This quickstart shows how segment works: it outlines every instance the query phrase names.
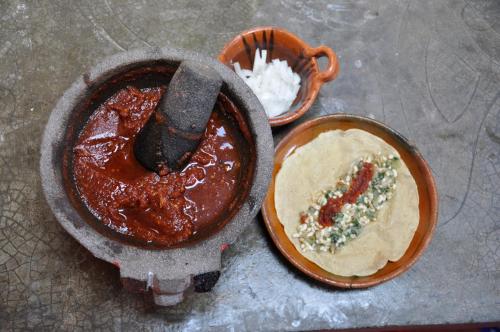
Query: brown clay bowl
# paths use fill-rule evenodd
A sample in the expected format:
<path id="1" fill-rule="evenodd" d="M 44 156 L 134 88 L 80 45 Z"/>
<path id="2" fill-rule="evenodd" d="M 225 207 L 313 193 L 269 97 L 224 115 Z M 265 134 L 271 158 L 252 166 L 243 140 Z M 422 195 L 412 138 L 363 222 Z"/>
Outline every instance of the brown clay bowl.
<path id="1" fill-rule="evenodd" d="M 438 206 L 438 198 L 434 179 L 428 165 L 416 148 L 412 145 L 400 134 L 381 123 L 367 118 L 357 116 L 341 114 L 335 114 L 314 119 L 306 122 L 293 129 L 278 145 L 275 150 L 275 163 L 271 183 L 262 210 L 265 224 L 275 244 L 283 255 L 296 267 L 307 275 L 321 282 L 334 286 L 345 288 L 363 288 L 373 286 L 394 278 L 409 269 L 423 253 L 430 241 L 437 222 Z M 397 150 L 408 167 L 417 184 L 419 199 L 419 209 L 420 217 L 418 227 L 409 247 L 401 259 L 395 262 L 388 262 L 387 265 L 372 275 L 361 277 L 344 277 L 327 272 L 300 254 L 286 235 L 276 213 L 274 199 L 275 180 L 283 162 L 296 148 L 308 143 L 323 132 L 338 129 L 346 130 L 353 128 L 362 129 L 383 139 Z"/>
<path id="2" fill-rule="evenodd" d="M 304 114 L 311 107 L 317 96 L 320 88 L 324 83 L 335 79 L 339 71 L 339 64 L 335 52 L 330 48 L 323 45 L 313 48 L 295 35 L 283 29 L 270 26 L 266 27 L 257 27 L 243 32 L 236 36 L 233 40 L 226 44 L 217 59 L 233 70 L 233 63 L 239 62 L 243 69 L 252 69 L 254 56 L 257 48 L 268 50 L 268 63 L 272 59 L 286 60 L 291 68 L 301 77 L 301 87 L 289 111 L 277 117 L 269 118 L 270 126 L 280 126 L 292 122 Z M 321 72 L 316 59 L 324 56 L 328 57 L 328 68 Z"/>

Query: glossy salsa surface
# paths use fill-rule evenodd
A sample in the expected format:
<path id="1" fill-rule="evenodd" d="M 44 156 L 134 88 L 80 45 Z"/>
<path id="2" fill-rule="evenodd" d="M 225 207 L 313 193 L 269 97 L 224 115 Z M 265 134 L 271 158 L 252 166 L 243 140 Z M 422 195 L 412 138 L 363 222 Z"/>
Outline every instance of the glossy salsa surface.
<path id="1" fill-rule="evenodd" d="M 249 137 L 241 130 L 242 118 L 234 107 L 226 100 L 219 100 L 212 114 L 200 145 L 185 168 L 179 172 L 172 172 L 161 176 L 144 168 L 136 159 L 133 151 L 134 139 L 153 113 L 165 91 L 164 87 L 138 89 L 130 86 L 117 92 L 96 109 L 82 130 L 73 149 L 73 176 L 79 193 L 86 206 L 97 219 L 112 230 L 144 243 L 167 247 L 177 245 L 231 217 L 231 211 L 235 211 L 242 200 L 241 192 L 249 176 L 250 159 L 253 151 Z"/>
<path id="2" fill-rule="evenodd" d="M 341 197 L 333 198 L 329 198 L 326 204 L 321 207 L 319 214 L 319 224 L 325 227 L 333 226 L 333 217 L 342 210 L 342 207 L 346 204 L 351 204 L 355 203 L 359 196 L 368 189 L 369 185 L 374 173 L 374 165 L 370 163 L 364 162 L 362 168 L 356 175 L 347 191 Z"/>

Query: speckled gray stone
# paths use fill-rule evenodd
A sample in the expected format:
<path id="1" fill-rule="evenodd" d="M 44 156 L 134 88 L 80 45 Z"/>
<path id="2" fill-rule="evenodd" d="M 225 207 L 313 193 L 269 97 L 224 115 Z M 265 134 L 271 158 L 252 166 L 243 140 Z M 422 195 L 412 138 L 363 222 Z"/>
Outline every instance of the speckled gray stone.
<path id="1" fill-rule="evenodd" d="M 204 1 L 174 0 L 26 1 L 6 0 L 0 4 L 0 329 L 174 331 L 303 330 L 325 328 L 500 321 L 500 84 L 500 6 L 498 1 L 441 0 L 299 1 L 226 0 Z M 143 297 L 125 292 L 119 282 L 119 271 L 111 265 L 95 258 L 58 224 L 43 197 L 38 167 L 41 134 L 51 111 L 64 90 L 86 69 L 104 57 L 122 50 L 152 46 L 167 46 L 187 48 L 215 57 L 226 42 L 239 32 L 250 27 L 270 24 L 281 26 L 297 34 L 312 46 L 323 44 L 331 46 L 340 57 L 341 73 L 334 82 L 324 85 L 313 107 L 299 122 L 324 114 L 345 112 L 373 117 L 386 123 L 405 135 L 419 148 L 434 172 L 440 198 L 439 223 L 430 246 L 417 263 L 405 274 L 384 284 L 365 290 L 343 291 L 325 287 L 304 277 L 282 258 L 267 235 L 259 216 L 222 256 L 222 275 L 213 292 L 189 295 L 181 306 L 153 310 Z M 276 143 L 296 123 L 274 130 Z"/>
<path id="2" fill-rule="evenodd" d="M 256 215 L 267 191 L 273 165 L 273 144 L 270 127 L 265 113 L 257 98 L 240 78 L 235 73 L 219 62 L 197 53 L 169 48 L 148 48 L 122 52 L 106 58 L 101 62 L 84 73 L 66 90 L 53 109 L 45 129 L 41 145 L 40 172 L 42 185 L 48 204 L 63 228 L 96 257 L 118 266 L 121 278 L 141 281 L 145 287 L 153 290 L 155 302 L 159 305 L 175 305 L 183 299 L 183 294 L 192 285 L 191 278 L 196 275 L 220 270 L 222 246 L 233 243 L 238 236 Z M 63 178 L 63 156 L 61 152 L 65 146 L 72 143 L 68 139 L 67 131 L 76 132 L 71 128 L 75 120 L 71 115 L 77 110 L 78 106 L 92 97 L 94 90 L 108 83 L 109 79 L 129 73 L 130 69 L 152 67 L 157 63 L 162 61 L 170 64 L 173 70 L 182 63 L 191 62 L 194 66 L 210 66 L 222 79 L 224 87 L 221 91 L 237 106 L 243 116 L 254 139 L 255 153 L 255 168 L 248 195 L 230 222 L 215 234 L 192 245 L 164 250 L 145 249 L 116 241 L 105 236 L 92 227 L 70 202 Z M 180 87 L 175 85 L 174 90 Z"/>
<path id="3" fill-rule="evenodd" d="M 170 82 L 165 96 L 161 100 L 155 112 L 161 117 L 152 116 L 137 137 L 134 147 L 135 156 L 143 165 L 152 170 L 157 170 L 159 164 L 166 164 L 170 169 L 177 170 L 182 169 L 189 160 L 189 156 L 195 151 L 202 137 L 218 96 L 222 83 L 222 79 L 216 70 L 207 65 L 203 65 L 198 62 L 183 61 L 177 69 Z"/>

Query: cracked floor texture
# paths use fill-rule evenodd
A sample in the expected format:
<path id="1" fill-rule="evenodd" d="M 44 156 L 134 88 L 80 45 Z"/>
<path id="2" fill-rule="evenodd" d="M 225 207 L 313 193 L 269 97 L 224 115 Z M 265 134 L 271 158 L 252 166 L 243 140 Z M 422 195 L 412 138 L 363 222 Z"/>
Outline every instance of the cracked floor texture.
<path id="1" fill-rule="evenodd" d="M 182 0 L 14 1 L 0 1 L 0 330 L 202 330 L 206 331 L 261 330 L 294 330 L 372 326 L 498 321 L 500 315 L 500 1 L 298 1 L 230 0 L 198 1 Z M 436 178 L 440 197 L 439 223 L 433 240 L 421 259 L 405 274 L 382 285 L 364 290 L 343 291 L 325 287 L 306 278 L 283 259 L 272 244 L 259 217 L 224 255 L 222 276 L 213 292 L 190 297 L 181 306 L 154 309 L 142 296 L 130 294 L 121 289 L 118 271 L 112 266 L 96 259 L 67 234 L 54 219 L 43 197 L 38 170 L 40 138 L 51 109 L 64 90 L 87 68 L 107 55 L 137 47 L 168 46 L 196 50 L 215 57 L 224 44 L 241 30 L 258 25 L 278 25 L 295 33 L 314 46 L 326 43 L 340 55 L 341 73 L 337 80 L 324 86 L 314 106 L 299 122 L 324 114 L 343 112 L 369 116 L 386 123 L 404 134 L 418 147 L 430 164 Z M 294 124 L 273 131 L 277 142 Z"/>

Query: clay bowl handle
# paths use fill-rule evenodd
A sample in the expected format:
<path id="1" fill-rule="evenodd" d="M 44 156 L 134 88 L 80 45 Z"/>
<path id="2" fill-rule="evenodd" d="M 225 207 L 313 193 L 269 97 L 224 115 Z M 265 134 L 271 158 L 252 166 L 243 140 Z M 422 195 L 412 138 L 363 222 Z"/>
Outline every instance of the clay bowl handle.
<path id="1" fill-rule="evenodd" d="M 328 66 L 326 70 L 320 71 L 318 75 L 316 75 L 315 79 L 320 85 L 324 83 L 335 79 L 338 74 L 339 70 L 339 65 L 337 57 L 334 51 L 330 48 L 324 45 L 314 48 L 307 48 L 303 51 L 306 56 L 318 58 L 325 56 L 328 58 Z"/>

